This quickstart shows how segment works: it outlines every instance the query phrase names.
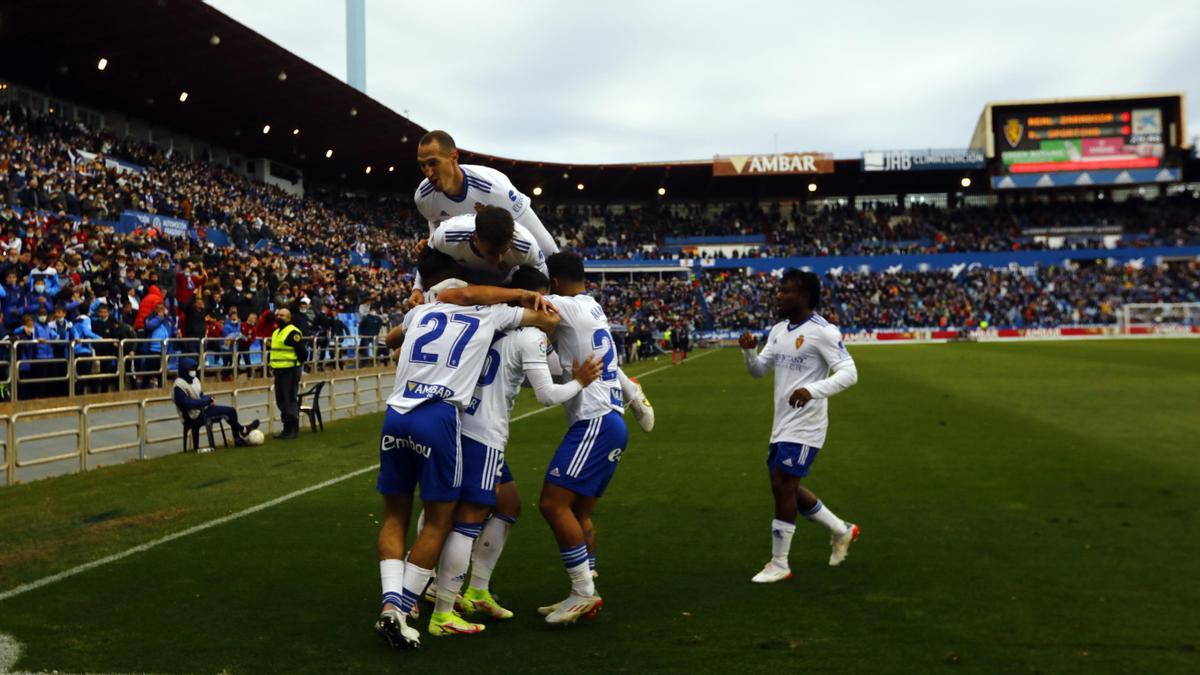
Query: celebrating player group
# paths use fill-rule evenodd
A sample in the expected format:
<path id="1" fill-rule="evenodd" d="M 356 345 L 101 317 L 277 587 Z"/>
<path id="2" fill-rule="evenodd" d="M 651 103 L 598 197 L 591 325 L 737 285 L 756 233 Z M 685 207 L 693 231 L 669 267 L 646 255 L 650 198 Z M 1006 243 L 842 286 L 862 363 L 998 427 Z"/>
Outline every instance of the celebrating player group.
<path id="1" fill-rule="evenodd" d="M 401 649 L 420 646 L 418 599 L 424 596 L 434 603 L 427 630 L 433 636 L 477 634 L 486 627 L 467 618 L 507 619 L 513 616 L 490 592 L 490 579 L 520 512 L 520 498 L 505 458 L 511 412 L 519 389 L 527 382 L 541 405 L 564 405 L 568 423 L 544 476 L 538 505 L 554 536 L 570 581 L 567 598 L 537 609 L 549 624 L 569 624 L 599 611 L 603 602 L 595 587 L 596 542 L 591 514 L 613 478 L 627 443 L 626 404 L 645 432 L 654 429 L 654 411 L 639 385 L 621 371 L 607 317 L 599 304 L 587 294 L 583 259 L 561 251 L 524 196 L 502 173 L 486 167 L 460 164 L 453 138 L 435 130 L 421 139 L 416 158 L 426 177 L 416 190 L 416 206 L 429 222 L 430 236 L 419 245 L 416 286 L 402 324 L 387 335 L 388 347 L 398 351 L 397 371 L 381 434 L 378 486 L 386 508 L 378 543 L 383 606 L 374 630 L 387 644 Z M 749 371 L 758 378 L 774 367 L 777 403 L 768 461 L 775 502 L 771 560 L 752 580 L 772 583 L 792 576 L 786 559 L 797 513 L 831 529 L 834 566 L 842 562 L 859 528 L 841 520 L 800 484 L 823 442 L 827 425 L 826 398 L 855 383 L 858 374 L 837 330 L 815 314 L 821 288 L 817 276 L 793 271 L 783 276 L 777 301 L 784 321 L 774 327 L 761 354 L 749 333 L 741 338 Z M 418 484 L 422 509 L 415 542 L 405 549 Z"/>

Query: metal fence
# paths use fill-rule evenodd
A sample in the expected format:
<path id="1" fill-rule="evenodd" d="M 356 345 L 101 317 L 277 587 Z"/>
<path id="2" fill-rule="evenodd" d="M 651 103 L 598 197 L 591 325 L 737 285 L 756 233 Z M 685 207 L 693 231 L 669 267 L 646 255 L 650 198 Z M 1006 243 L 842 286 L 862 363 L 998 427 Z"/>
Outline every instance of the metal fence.
<path id="1" fill-rule="evenodd" d="M 0 470 L 3 474 L 2 486 L 50 476 L 85 471 L 103 466 L 173 454 L 182 451 L 182 422 L 170 396 L 157 396 L 133 401 L 68 405 L 35 411 L 23 411 L 0 417 Z M 328 421 L 383 411 L 395 374 L 385 373 L 310 378 L 302 382 L 303 389 L 325 380 L 320 403 Z M 262 417 L 265 433 L 271 433 L 281 426 L 275 405 L 272 385 L 261 384 L 213 394 L 218 401 L 236 408 L 243 421 Z"/>
<path id="2" fill-rule="evenodd" d="M 207 338 L 192 338 L 101 340 L 28 340 L 0 342 L 0 400 L 15 401 L 164 387 L 177 373 L 179 359 L 189 357 L 198 361 L 201 378 L 234 381 L 243 378 L 270 377 L 268 340 L 257 340 L 248 344 L 235 338 Z M 307 373 L 354 370 L 389 364 L 392 356 L 381 337 L 348 337 L 331 340 L 315 336 L 303 338 L 309 355 L 303 367 Z"/>

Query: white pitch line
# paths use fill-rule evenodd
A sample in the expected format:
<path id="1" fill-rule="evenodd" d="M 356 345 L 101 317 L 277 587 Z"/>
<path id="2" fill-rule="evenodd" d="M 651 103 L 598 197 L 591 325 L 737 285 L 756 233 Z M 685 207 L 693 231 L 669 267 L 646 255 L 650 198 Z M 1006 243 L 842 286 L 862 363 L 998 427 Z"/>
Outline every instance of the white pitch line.
<path id="1" fill-rule="evenodd" d="M 124 551 L 91 561 L 49 576 L 0 592 L 0 602 L 10 599 L 45 586 L 59 582 L 82 573 L 145 551 L 181 538 L 186 537 L 267 509 L 304 495 L 336 484 L 374 470 L 378 469 L 379 464 L 373 464 L 343 475 L 287 494 L 271 500 L 245 509 L 159 538 L 133 547 Z M 515 422 L 558 407 L 559 406 L 547 406 L 525 413 L 512 419 Z M 673 365 L 660 367 L 637 376 L 643 378 L 673 367 Z M 710 355 L 718 350 L 713 350 L 693 357 L 694 360 Z M 2 669 L 4 664 L 0 662 L 0 673 L 6 672 Z M 4 653 L 4 649 L 0 649 L 0 654 Z M 5 646 L 0 641 L 0 647 Z"/>

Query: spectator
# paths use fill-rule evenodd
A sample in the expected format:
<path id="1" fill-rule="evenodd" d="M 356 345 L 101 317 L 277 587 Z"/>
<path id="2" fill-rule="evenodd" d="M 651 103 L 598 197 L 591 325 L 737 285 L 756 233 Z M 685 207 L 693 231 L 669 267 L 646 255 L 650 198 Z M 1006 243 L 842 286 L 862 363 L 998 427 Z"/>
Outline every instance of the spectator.
<path id="1" fill-rule="evenodd" d="M 237 411 L 234 407 L 216 405 L 213 398 L 203 393 L 196 360 L 190 357 L 182 357 L 179 361 L 179 375 L 173 385 L 173 400 L 182 414 L 192 420 L 197 420 L 203 417 L 213 420 L 223 420 L 229 423 L 234 435 L 235 445 L 240 446 L 248 445 L 246 438 L 250 431 L 257 429 L 261 423 L 256 419 L 244 426 L 240 423 Z"/>

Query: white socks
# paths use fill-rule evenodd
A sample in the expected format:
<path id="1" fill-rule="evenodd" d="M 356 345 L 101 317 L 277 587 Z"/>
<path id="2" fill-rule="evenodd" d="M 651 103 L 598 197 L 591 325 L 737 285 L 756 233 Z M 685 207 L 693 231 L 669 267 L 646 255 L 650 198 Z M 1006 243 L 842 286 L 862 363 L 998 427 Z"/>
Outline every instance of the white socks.
<path id="1" fill-rule="evenodd" d="M 507 516 L 494 515 L 485 522 L 480 536 L 476 539 L 471 559 L 471 576 L 470 587 L 479 590 L 488 590 L 492 574 L 505 545 L 507 539 L 515 521 Z"/>
<path id="2" fill-rule="evenodd" d="M 617 372 L 623 396 L 624 403 L 628 403 L 634 400 L 637 396 L 637 392 L 638 386 L 624 373 L 622 369 L 618 368 Z"/>
<path id="3" fill-rule="evenodd" d="M 848 529 L 847 524 L 826 507 L 819 499 L 815 506 L 808 512 L 803 515 L 812 522 L 825 526 L 833 535 L 844 535 Z"/>
<path id="4" fill-rule="evenodd" d="M 404 580 L 402 596 L 402 602 L 400 606 L 401 613 L 406 615 L 410 613 L 425 589 L 432 574 L 432 570 L 422 568 L 410 562 L 406 562 L 404 566 Z"/>
<path id="5" fill-rule="evenodd" d="M 781 568 L 788 569 L 788 556 L 796 524 L 773 518 L 771 525 L 772 535 L 772 561 Z"/>
<path id="6" fill-rule="evenodd" d="M 391 604 L 398 608 L 401 606 L 405 567 L 405 561 L 397 559 L 387 559 L 379 561 L 380 574 L 382 590 L 382 605 Z"/>
<path id="7" fill-rule="evenodd" d="M 434 614 L 451 611 L 463 584 L 470 561 L 472 547 L 482 525 L 478 524 L 455 523 L 454 528 L 445 541 L 438 566 L 436 600 L 434 610 Z"/>

